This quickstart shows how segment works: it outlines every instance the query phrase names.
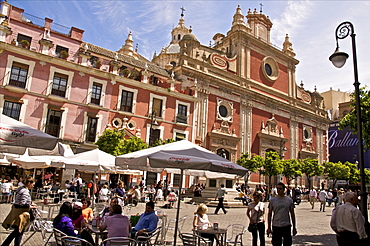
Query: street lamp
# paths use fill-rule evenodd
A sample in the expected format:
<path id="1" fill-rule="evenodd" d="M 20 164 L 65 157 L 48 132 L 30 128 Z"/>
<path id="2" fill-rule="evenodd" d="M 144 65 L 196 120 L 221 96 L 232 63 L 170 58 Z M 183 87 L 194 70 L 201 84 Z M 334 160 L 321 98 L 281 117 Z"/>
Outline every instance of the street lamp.
<path id="1" fill-rule="evenodd" d="M 337 47 L 335 51 L 329 58 L 335 67 L 340 68 L 344 65 L 346 61 L 349 56 L 348 54 L 339 50 L 339 39 L 343 39 L 351 35 L 352 43 L 353 62 L 354 70 L 354 76 L 355 80 L 354 84 L 355 88 L 355 94 L 357 123 L 358 148 L 359 162 L 360 173 L 361 189 L 361 194 L 360 192 L 361 200 L 361 209 L 362 213 L 365 218 L 365 221 L 368 221 L 367 202 L 367 195 L 365 182 L 364 161 L 363 143 L 362 132 L 361 111 L 360 100 L 360 84 L 358 80 L 357 55 L 356 50 L 356 46 L 354 28 L 353 24 L 347 21 L 342 23 L 337 27 L 335 32 L 336 42 Z"/>
<path id="2" fill-rule="evenodd" d="M 156 110 L 153 110 L 151 115 L 150 116 L 150 131 L 149 142 L 149 146 L 153 146 L 154 142 L 153 135 L 153 126 L 158 126 L 158 123 L 156 119 Z"/>

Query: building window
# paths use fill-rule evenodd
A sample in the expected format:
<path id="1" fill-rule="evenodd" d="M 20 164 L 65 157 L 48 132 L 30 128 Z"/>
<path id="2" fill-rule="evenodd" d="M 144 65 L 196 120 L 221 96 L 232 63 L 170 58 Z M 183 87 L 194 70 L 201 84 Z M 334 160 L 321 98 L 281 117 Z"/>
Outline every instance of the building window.
<path id="1" fill-rule="evenodd" d="M 147 170 L 146 183 L 149 186 L 151 184 L 157 183 L 157 173 L 148 171 Z"/>
<path id="2" fill-rule="evenodd" d="M 173 174 L 173 185 L 179 187 L 180 185 L 180 181 L 181 175 L 179 174 Z"/>
<path id="3" fill-rule="evenodd" d="M 48 113 L 46 125 L 46 133 L 56 137 L 59 137 L 60 127 L 61 127 L 62 111 L 60 111 L 52 109 L 48 109 Z"/>
<path id="4" fill-rule="evenodd" d="M 153 85 L 158 85 L 158 78 L 154 76 L 151 76 L 150 79 L 149 83 Z"/>
<path id="5" fill-rule="evenodd" d="M 52 95 L 56 95 L 61 97 L 65 97 L 66 96 L 66 92 L 67 86 L 68 76 L 63 74 L 55 73 L 54 75 L 52 89 L 51 93 Z"/>
<path id="6" fill-rule="evenodd" d="M 215 179 L 209 179 L 209 187 L 216 187 L 217 185 L 217 180 Z"/>
<path id="7" fill-rule="evenodd" d="M 179 123 L 187 124 L 187 107 L 186 105 L 178 104 L 178 110 L 176 118 L 176 122 Z"/>
<path id="8" fill-rule="evenodd" d="M 230 155 L 228 151 L 223 148 L 217 150 L 217 155 L 218 155 L 224 158 L 229 160 Z"/>
<path id="9" fill-rule="evenodd" d="M 55 53 L 58 58 L 62 58 L 61 53 L 62 51 L 66 51 L 68 54 L 69 50 L 69 49 L 65 47 L 57 45 L 56 48 Z"/>
<path id="10" fill-rule="evenodd" d="M 87 126 L 86 137 L 86 141 L 91 142 L 95 142 L 96 138 L 97 129 L 98 119 L 99 118 L 89 117 L 88 116 Z"/>
<path id="11" fill-rule="evenodd" d="M 217 104 L 218 104 L 217 109 L 217 119 L 224 121 L 231 122 L 232 122 L 233 110 L 233 103 L 231 102 L 226 101 L 222 99 L 218 99 Z"/>
<path id="12" fill-rule="evenodd" d="M 233 188 L 233 184 L 232 180 L 226 180 L 226 183 L 225 188 Z"/>
<path id="13" fill-rule="evenodd" d="M 160 135 L 161 131 L 160 129 L 152 129 L 154 128 L 150 129 L 150 137 L 149 141 L 150 139 L 149 145 L 152 146 L 153 146 L 153 145 L 156 141 L 160 139 Z"/>
<path id="14" fill-rule="evenodd" d="M 22 34 L 18 34 L 17 36 L 17 40 L 18 46 L 21 46 L 25 48 L 29 48 L 29 47 L 31 43 L 32 38 L 28 36 Z M 23 42 L 28 43 L 28 47 L 24 46 L 23 43 Z M 25 42 L 26 41 L 28 42 Z"/>
<path id="15" fill-rule="evenodd" d="M 100 101 L 102 92 L 102 84 L 97 83 L 93 83 L 92 90 L 91 99 L 91 103 L 93 104 L 100 105 Z"/>
<path id="16" fill-rule="evenodd" d="M 26 86 L 27 77 L 28 73 L 29 66 L 27 65 L 16 62 L 13 62 L 9 84 L 10 85 L 22 88 L 25 88 Z"/>
<path id="17" fill-rule="evenodd" d="M 161 99 L 153 98 L 152 111 L 153 115 L 154 113 L 156 117 L 162 117 L 162 107 L 163 101 Z"/>
<path id="18" fill-rule="evenodd" d="M 177 132 L 175 136 L 175 140 L 178 141 L 186 139 L 186 134 L 180 133 Z"/>
<path id="19" fill-rule="evenodd" d="M 132 112 L 133 101 L 133 97 L 134 93 L 129 91 L 123 90 L 122 89 L 121 104 L 120 109 L 121 111 Z"/>
<path id="20" fill-rule="evenodd" d="M 3 114 L 8 116 L 14 119 L 19 120 L 20 116 L 21 106 L 23 104 L 9 101 L 5 101 L 4 104 L 3 110 Z"/>

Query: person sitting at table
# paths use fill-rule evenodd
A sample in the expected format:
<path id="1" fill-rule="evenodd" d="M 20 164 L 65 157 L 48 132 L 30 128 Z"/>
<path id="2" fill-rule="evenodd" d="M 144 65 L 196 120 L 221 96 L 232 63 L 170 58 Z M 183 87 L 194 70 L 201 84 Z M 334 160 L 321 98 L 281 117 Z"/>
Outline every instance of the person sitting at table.
<path id="1" fill-rule="evenodd" d="M 150 233 L 154 231 L 157 227 L 158 221 L 159 219 L 154 210 L 154 201 L 150 201 L 146 203 L 146 204 L 144 213 L 140 215 L 140 217 L 136 225 L 132 230 L 131 232 L 131 236 L 132 238 L 136 238 L 136 236 L 140 236 L 144 234 L 145 233 Z"/>
<path id="2" fill-rule="evenodd" d="M 113 193 L 115 196 L 116 197 L 120 197 L 121 199 L 125 199 L 125 194 L 124 183 L 121 181 L 120 180 L 116 188 L 114 188 Z"/>
<path id="3" fill-rule="evenodd" d="M 67 201 L 68 202 L 65 202 L 61 205 L 60 210 L 58 214 L 53 221 L 53 227 L 65 233 L 66 235 L 71 236 L 76 236 L 78 235 L 74 232 L 74 228 L 73 226 L 71 217 L 72 215 L 72 203 Z"/>
<path id="4" fill-rule="evenodd" d="M 94 216 L 93 210 L 89 207 L 91 204 L 91 202 L 89 198 L 83 198 L 81 199 L 82 207 L 82 214 L 84 218 L 87 223 L 91 221 L 93 221 L 92 220 Z"/>
<path id="5" fill-rule="evenodd" d="M 127 237 L 129 236 L 130 224 L 129 220 L 127 216 L 122 215 L 122 207 L 119 205 L 113 205 L 112 210 L 113 215 L 106 218 L 103 223 L 99 228 L 99 229 L 102 233 L 106 228 L 108 231 L 108 238 L 117 237 Z"/>
<path id="6" fill-rule="evenodd" d="M 194 230 L 205 230 L 212 226 L 212 224 L 208 219 L 207 213 L 208 209 L 208 207 L 204 204 L 200 204 L 197 209 L 194 213 L 193 226 Z M 215 237 L 215 235 L 214 234 L 202 233 L 200 233 L 200 236 L 206 238 L 207 238 L 212 241 L 212 245 Z"/>
<path id="7" fill-rule="evenodd" d="M 11 180 L 4 179 L 3 181 L 2 188 L 2 196 L 3 198 L 6 197 L 6 201 L 8 204 L 11 200 L 13 187 L 13 184 Z"/>
<path id="8" fill-rule="evenodd" d="M 75 230 L 80 231 L 85 227 L 86 227 L 86 222 L 83 215 L 82 214 L 82 210 L 83 204 L 80 202 L 75 202 L 73 205 L 72 216 L 71 214 L 72 223 L 74 227 Z"/>
<path id="9" fill-rule="evenodd" d="M 99 214 L 100 217 L 105 217 L 113 215 L 113 209 L 112 209 L 114 205 L 120 205 L 119 200 L 119 198 L 112 198 L 110 201 L 110 205 L 105 207 Z"/>
<path id="10" fill-rule="evenodd" d="M 108 201 L 109 197 L 108 199 L 108 195 L 110 192 L 107 185 L 104 184 L 102 188 L 99 192 L 99 201 L 103 201 L 104 202 Z"/>

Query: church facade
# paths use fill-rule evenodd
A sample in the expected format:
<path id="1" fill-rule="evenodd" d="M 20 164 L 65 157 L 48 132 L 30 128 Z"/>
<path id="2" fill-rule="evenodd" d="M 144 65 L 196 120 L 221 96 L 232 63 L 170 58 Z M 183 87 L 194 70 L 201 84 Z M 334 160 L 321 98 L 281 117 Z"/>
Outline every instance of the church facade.
<path id="1" fill-rule="evenodd" d="M 299 62 L 295 57 L 293 47 L 287 34 L 281 50 L 270 43 L 270 34 L 273 24 L 267 16 L 260 12 L 249 10 L 245 18 L 239 5 L 232 19 L 231 29 L 225 34 L 218 33 L 213 36 L 214 43 L 210 45 L 204 45 L 199 42 L 191 29 L 186 27 L 183 14 L 177 26 L 171 32 L 172 41 L 160 53 L 153 58 L 153 62 L 172 71 L 175 75 L 176 79 L 181 81 L 184 88 L 190 88 L 199 100 L 196 104 L 194 131 L 195 142 L 233 161 L 237 160 L 241 153 L 246 153 L 264 156 L 267 151 L 275 151 L 286 159 L 300 159 L 311 158 L 318 159 L 320 163 L 328 160 L 327 139 L 327 133 L 329 121 L 324 107 L 323 98 L 317 91 L 311 92 L 304 90 L 303 85 L 297 85 L 296 81 L 295 70 Z M 263 183 L 266 181 L 257 174 L 251 177 L 252 183 Z M 300 179 L 300 185 L 306 184 Z"/>
<path id="2" fill-rule="evenodd" d="M 151 61 L 141 56 L 134 47 L 133 34 L 129 34 L 124 45 L 115 52 L 83 41 L 83 30 L 73 27 L 68 30 L 55 30 L 56 24 L 49 18 L 42 19 L 26 15 L 23 10 L 2 1 L 0 20 L 0 112 L 57 137 L 74 148 L 75 152 L 95 148 L 94 143 L 106 128 L 124 130 L 127 136 L 136 136 L 151 144 L 158 139 L 187 139 L 235 162 L 242 153 L 258 154 L 264 156 L 267 151 L 275 151 L 285 158 L 317 158 L 320 163 L 328 159 L 327 142 L 328 121 L 322 97 L 318 92 L 310 92 L 296 84 L 295 68 L 299 64 L 287 34 L 282 49 L 277 48 L 270 43 L 270 32 L 273 24 L 263 12 L 248 11 L 246 18 L 238 6 L 231 22 L 231 28 L 226 34 L 216 33 L 213 38 L 214 42 L 211 46 L 201 44 L 186 24 L 183 14 L 177 26 L 171 31 L 172 40 L 160 53 L 155 55 Z M 267 182 L 258 174 L 254 174 L 250 181 L 256 184 Z M 187 179 L 185 186 L 189 186 L 192 181 Z"/>

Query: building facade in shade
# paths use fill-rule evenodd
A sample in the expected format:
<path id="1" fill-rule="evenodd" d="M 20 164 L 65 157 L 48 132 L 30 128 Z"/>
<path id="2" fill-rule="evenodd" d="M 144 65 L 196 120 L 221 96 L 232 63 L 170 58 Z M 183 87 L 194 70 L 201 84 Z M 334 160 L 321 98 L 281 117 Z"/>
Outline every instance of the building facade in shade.
<path id="1" fill-rule="evenodd" d="M 249 10 L 245 18 L 239 5 L 231 21 L 231 29 L 225 34 L 218 33 L 213 36 L 214 43 L 210 45 L 202 45 L 197 39 L 190 28 L 186 28 L 184 15 L 182 15 L 177 26 L 171 32 L 172 41 L 160 53 L 155 55 L 152 61 L 160 66 L 170 70 L 171 66 L 176 79 L 181 81 L 183 86 L 195 91 L 195 96 L 200 100 L 196 104 L 194 114 L 194 140 L 203 146 L 235 162 L 242 153 L 247 153 L 264 156 L 267 151 L 275 151 L 286 159 L 294 158 L 299 159 L 311 158 L 318 159 L 320 163 L 328 160 L 327 135 L 329 120 L 324 107 L 323 98 L 317 91 L 311 92 L 296 84 L 295 70 L 299 62 L 296 58 L 292 45 L 287 34 L 282 49 L 277 48 L 270 42 L 270 34 L 273 24 L 269 18 L 261 12 Z M 252 183 L 263 183 L 268 182 L 258 174 L 254 174 L 251 178 Z M 304 180 L 299 180 L 299 185 L 305 185 Z M 315 180 L 315 186 L 320 180 Z M 281 177 L 274 182 L 280 181 Z"/>
<path id="2" fill-rule="evenodd" d="M 2 1 L 0 20 L 0 112 L 21 121 L 33 127 L 60 138 L 63 143 L 70 144 L 76 153 L 98 147 L 94 143 L 106 128 L 115 128 L 125 131 L 127 137 L 137 136 L 149 144 L 158 139 L 184 139 L 193 140 L 194 104 L 198 99 L 192 95 L 192 90 L 183 88 L 180 81 L 175 80 L 169 72 L 141 56 L 134 50 L 132 34 L 128 34 L 128 38 L 116 53 L 83 41 L 83 30 L 74 27 L 66 29 L 49 18 L 42 19 L 26 13 L 21 9 Z"/>
<path id="3" fill-rule="evenodd" d="M 22 10 L 3 1 L 0 19 L 0 109 L 3 113 L 60 138 L 64 142 L 84 150 L 96 147 L 93 143 L 106 128 L 118 128 L 124 130 L 128 136 L 137 136 L 149 143 L 159 138 L 188 139 L 234 162 L 245 152 L 264 156 L 267 151 L 275 151 L 285 158 L 317 158 L 320 162 L 327 161 L 327 132 L 329 123 L 321 95 L 317 91 L 311 92 L 296 84 L 295 69 L 298 64 L 292 45 L 287 34 L 281 50 L 270 43 L 270 32 L 273 24 L 263 12 L 248 11 L 246 19 L 239 6 L 231 21 L 231 29 L 225 34 L 218 33 L 213 36 L 214 45 L 202 45 L 186 24 L 183 14 L 177 26 L 171 31 L 171 43 L 150 61 L 140 55 L 133 45 L 134 41 L 131 32 L 119 51 L 111 51 L 83 41 L 83 30 L 73 27 L 65 31 L 50 19 L 41 19 L 27 14 Z M 254 183 L 266 183 L 262 175 L 254 174 L 250 181 Z M 303 178 L 299 184 L 305 185 Z"/>

